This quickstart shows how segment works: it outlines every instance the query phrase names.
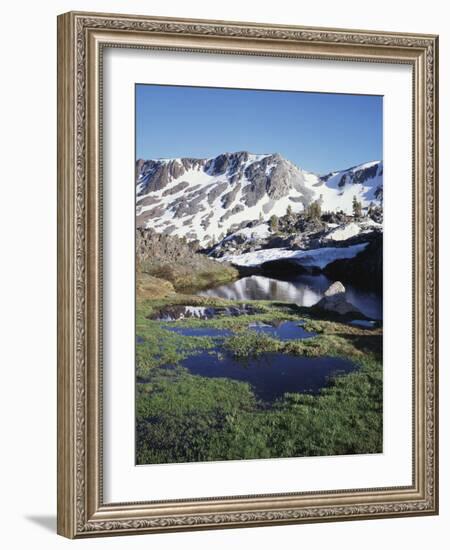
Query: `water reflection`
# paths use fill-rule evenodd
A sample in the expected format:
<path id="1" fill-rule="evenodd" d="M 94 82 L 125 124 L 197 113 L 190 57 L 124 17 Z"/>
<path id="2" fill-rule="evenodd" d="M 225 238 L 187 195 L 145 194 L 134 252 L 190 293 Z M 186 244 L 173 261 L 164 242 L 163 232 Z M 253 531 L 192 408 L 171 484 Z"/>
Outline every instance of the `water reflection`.
<path id="1" fill-rule="evenodd" d="M 320 275 L 300 275 L 288 281 L 279 280 L 259 275 L 244 277 L 233 282 L 202 291 L 199 295 L 214 297 L 218 297 L 230 300 L 276 300 L 294 303 L 300 306 L 309 307 L 313 306 L 323 297 L 324 293 L 333 281 L 321 273 Z M 375 319 L 382 319 L 382 297 L 374 292 L 359 289 L 346 284 L 346 298 L 368 317 Z"/>
<path id="2" fill-rule="evenodd" d="M 270 324 L 259 322 L 249 324 L 248 328 L 253 331 L 273 337 L 283 341 L 310 338 L 317 334 L 305 330 L 300 322 L 286 321 L 279 321 Z M 190 327 L 179 326 L 175 327 L 165 327 L 166 330 L 185 336 L 193 336 L 219 338 L 223 338 L 233 335 L 232 331 L 227 329 L 210 327 Z"/>
<path id="3" fill-rule="evenodd" d="M 315 333 L 306 331 L 299 322 L 287 321 L 283 321 L 277 324 L 253 323 L 249 325 L 250 330 L 284 341 L 302 339 L 311 338 L 317 335 Z"/>
<path id="4" fill-rule="evenodd" d="M 229 378 L 250 383 L 258 397 L 267 402 L 272 402 L 281 397 L 287 392 L 295 392 L 315 394 L 328 384 L 330 377 L 350 372 L 356 369 L 356 365 L 350 361 L 342 358 L 328 357 L 307 357 L 275 353 L 270 353 L 247 359 L 237 359 L 226 354 L 205 352 L 187 357 L 182 363 L 183 367 L 187 368 L 191 374 L 215 378 Z"/>

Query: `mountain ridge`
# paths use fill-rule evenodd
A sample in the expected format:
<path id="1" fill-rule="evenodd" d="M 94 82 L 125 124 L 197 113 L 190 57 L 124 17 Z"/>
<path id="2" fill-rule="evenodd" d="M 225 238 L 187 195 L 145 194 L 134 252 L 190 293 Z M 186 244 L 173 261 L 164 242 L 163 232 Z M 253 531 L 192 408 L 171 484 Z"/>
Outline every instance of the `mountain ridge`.
<path id="1" fill-rule="evenodd" d="M 198 241 L 204 247 L 255 220 L 266 221 L 273 215 L 280 216 L 285 215 L 289 207 L 295 213 L 303 211 L 311 202 L 319 200 L 324 211 L 342 210 L 351 214 L 353 195 L 366 207 L 371 203 L 382 206 L 383 161 L 371 161 L 323 175 L 303 170 L 278 153 L 253 154 L 247 151 L 238 151 L 204 159 L 184 157 L 142 160 L 136 160 L 136 205 L 137 227 L 151 228 L 158 232 L 183 237 L 189 241 Z"/>

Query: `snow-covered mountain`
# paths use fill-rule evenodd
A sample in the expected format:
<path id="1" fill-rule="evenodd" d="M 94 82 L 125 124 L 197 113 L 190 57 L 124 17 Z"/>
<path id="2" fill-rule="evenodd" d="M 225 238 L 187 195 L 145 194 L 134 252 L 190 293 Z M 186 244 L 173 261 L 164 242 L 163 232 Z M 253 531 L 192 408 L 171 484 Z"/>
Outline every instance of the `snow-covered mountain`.
<path id="1" fill-rule="evenodd" d="M 352 213 L 352 202 L 354 195 L 365 207 L 371 203 L 382 204 L 382 161 L 375 161 L 322 176 L 303 170 L 278 154 L 254 154 L 244 151 L 222 154 L 214 158 L 203 159 L 185 158 L 142 160 L 136 162 L 136 209 L 138 227 L 152 228 L 159 232 L 198 241 L 205 246 L 244 226 L 247 222 L 268 220 L 272 215 L 283 216 L 290 205 L 293 213 L 303 211 L 313 200 L 320 200 L 324 211 L 342 210 L 347 213 Z"/>

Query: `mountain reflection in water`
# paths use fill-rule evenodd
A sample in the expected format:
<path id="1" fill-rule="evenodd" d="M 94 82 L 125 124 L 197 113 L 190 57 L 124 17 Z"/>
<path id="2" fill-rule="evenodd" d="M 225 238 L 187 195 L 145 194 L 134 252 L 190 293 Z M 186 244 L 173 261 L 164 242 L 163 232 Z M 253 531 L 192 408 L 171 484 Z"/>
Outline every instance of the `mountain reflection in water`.
<path id="1" fill-rule="evenodd" d="M 288 281 L 275 279 L 259 275 L 252 275 L 235 281 L 202 291 L 198 294 L 203 296 L 216 297 L 232 300 L 269 300 L 289 302 L 305 307 L 310 307 L 314 305 L 323 297 L 324 293 L 333 281 L 324 275 L 300 275 Z M 361 289 L 346 284 L 346 299 L 357 307 L 365 315 L 373 319 L 382 319 L 382 297 L 374 292 Z"/>

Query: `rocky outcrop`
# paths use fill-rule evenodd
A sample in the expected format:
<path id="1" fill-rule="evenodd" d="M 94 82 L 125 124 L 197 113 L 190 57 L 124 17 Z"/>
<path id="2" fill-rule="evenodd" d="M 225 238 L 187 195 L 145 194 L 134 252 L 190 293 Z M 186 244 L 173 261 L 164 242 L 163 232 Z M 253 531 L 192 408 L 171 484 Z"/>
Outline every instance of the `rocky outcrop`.
<path id="1" fill-rule="evenodd" d="M 156 231 L 200 241 L 205 248 L 216 242 L 221 235 L 228 236 L 232 230 L 242 228 L 249 222 L 268 221 L 273 214 L 280 216 L 289 211 L 299 214 L 315 200 L 321 201 L 322 211 L 343 209 L 351 215 L 351 200 L 355 192 L 364 206 L 377 207 L 381 205 L 382 189 L 382 164 L 378 162 L 369 163 L 322 177 L 303 170 L 279 154 L 251 154 L 247 150 L 229 153 L 223 153 L 214 158 L 205 159 L 183 158 L 148 160 L 139 159 L 136 163 L 136 210 L 138 227 L 152 228 Z M 209 213 L 213 208 L 215 215 L 209 218 L 207 224 L 201 223 L 205 213 Z M 192 219 L 190 226 L 185 225 L 186 218 Z M 248 218 L 243 215 L 244 211 L 249 211 Z M 163 224 L 170 219 L 171 225 Z M 336 213 L 336 218 L 343 215 Z"/>
<path id="2" fill-rule="evenodd" d="M 361 316 L 361 312 L 354 305 L 347 301 L 345 295 L 346 291 L 344 286 L 340 281 L 336 281 L 325 291 L 324 296 L 313 308 L 323 310 L 341 315 L 347 315 L 349 314 Z"/>
<path id="3" fill-rule="evenodd" d="M 136 259 L 138 279 L 144 281 L 145 276 L 151 276 L 151 279 L 146 279 L 146 287 L 154 289 L 157 282 L 162 291 L 169 292 L 172 287 L 176 290 L 190 288 L 199 288 L 232 280 L 238 276 L 238 271 L 226 263 L 219 263 L 207 257 L 198 251 L 198 247 L 193 243 L 189 243 L 179 238 L 159 233 L 149 229 L 137 229 L 136 236 Z M 163 288 L 159 280 L 171 282 L 171 285 Z"/>
<path id="4" fill-rule="evenodd" d="M 336 281 L 325 291 L 324 296 L 325 297 L 330 297 L 345 294 L 346 290 L 344 286 L 340 281 Z"/>
<path id="5" fill-rule="evenodd" d="M 311 219 L 304 213 L 293 215 L 286 215 L 278 219 L 277 228 L 269 231 L 270 224 L 258 222 L 248 222 L 246 226 L 229 235 L 215 246 L 208 250 L 210 257 L 220 258 L 226 255 L 237 255 L 258 249 L 285 248 L 293 250 L 309 250 L 329 246 L 345 247 L 362 242 L 370 242 L 375 234 L 382 235 L 382 225 L 374 224 L 370 216 L 357 222 L 353 221 L 353 217 L 342 214 L 325 214 L 319 219 Z"/>
<path id="6" fill-rule="evenodd" d="M 249 304 L 238 305 L 234 306 L 216 306 L 192 305 L 172 304 L 153 311 L 147 318 L 153 320 L 172 321 L 189 318 L 206 319 L 211 319 L 218 316 L 238 317 L 244 315 L 254 315 L 261 312 L 262 310 Z"/>
<path id="7" fill-rule="evenodd" d="M 378 164 L 373 164 L 366 167 L 360 168 L 352 168 L 342 175 L 337 186 L 342 187 L 348 183 L 353 184 L 361 184 L 370 179 L 374 178 L 377 174 L 378 168 Z"/>
<path id="8" fill-rule="evenodd" d="M 161 234 L 149 229 L 138 228 L 136 232 L 136 254 L 138 265 L 149 260 L 158 260 L 163 259 L 168 261 L 179 262 L 183 261 L 187 258 L 191 258 L 198 248 L 193 244 L 187 245 L 182 239 Z M 204 260 L 204 256 L 199 256 Z"/>
<path id="9" fill-rule="evenodd" d="M 186 171 L 194 169 L 199 169 L 203 162 L 199 159 L 182 158 L 184 159 L 154 160 L 144 160 L 140 159 L 136 161 L 136 167 L 137 185 L 139 186 L 138 195 L 146 194 L 153 191 L 157 191 L 163 189 L 172 181 L 183 175 Z"/>
<path id="10" fill-rule="evenodd" d="M 265 262 L 259 266 L 259 272 L 268 277 L 279 278 L 283 280 L 295 279 L 299 274 L 316 275 L 320 274 L 321 270 L 314 266 L 303 266 L 294 260 L 284 259 Z"/>
<path id="11" fill-rule="evenodd" d="M 371 238 L 367 247 L 361 252 L 353 258 L 337 260 L 328 264 L 324 270 L 325 274 L 333 279 L 338 279 L 356 286 L 381 292 L 383 284 L 383 237 L 381 233 L 374 233 Z"/>
<path id="12" fill-rule="evenodd" d="M 189 185 L 189 183 L 185 181 L 183 181 L 172 187 L 171 188 L 165 190 L 162 195 L 163 197 L 176 194 L 190 186 Z"/>

